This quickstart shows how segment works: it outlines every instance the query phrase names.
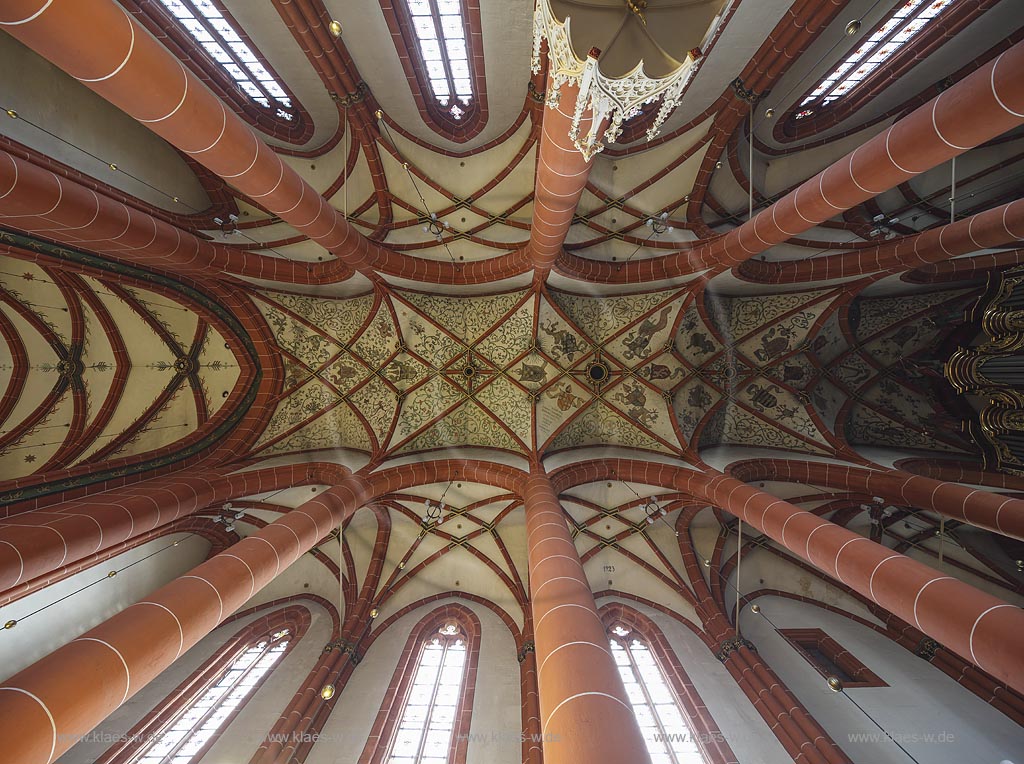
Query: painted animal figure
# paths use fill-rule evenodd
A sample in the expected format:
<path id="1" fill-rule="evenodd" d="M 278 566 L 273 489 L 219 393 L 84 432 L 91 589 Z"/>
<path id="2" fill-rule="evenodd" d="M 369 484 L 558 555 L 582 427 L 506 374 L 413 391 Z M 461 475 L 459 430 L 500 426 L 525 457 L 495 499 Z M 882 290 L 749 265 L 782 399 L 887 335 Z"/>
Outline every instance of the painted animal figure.
<path id="1" fill-rule="evenodd" d="M 626 359 L 646 358 L 651 352 L 650 345 L 652 337 L 668 325 L 668 318 L 672 310 L 672 307 L 666 307 L 660 313 L 656 321 L 651 316 L 646 319 L 632 332 L 623 340 L 628 349 L 623 354 Z"/>
<path id="2" fill-rule="evenodd" d="M 553 320 L 546 325 L 541 324 L 541 328 L 546 334 L 554 339 L 554 346 L 552 350 L 553 354 L 557 356 L 565 356 L 570 362 L 574 360 L 575 355 L 583 353 L 585 349 L 584 344 L 578 339 L 576 335 L 565 329 L 559 329 Z"/>

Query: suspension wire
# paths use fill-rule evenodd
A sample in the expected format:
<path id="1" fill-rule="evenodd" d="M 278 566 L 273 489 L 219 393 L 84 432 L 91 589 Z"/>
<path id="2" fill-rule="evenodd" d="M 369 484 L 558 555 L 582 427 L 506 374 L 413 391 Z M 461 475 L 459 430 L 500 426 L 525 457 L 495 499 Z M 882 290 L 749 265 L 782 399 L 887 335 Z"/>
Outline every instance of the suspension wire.
<path id="1" fill-rule="evenodd" d="M 436 223 L 437 219 L 423 195 L 415 176 L 410 169 L 410 164 L 402 152 L 394 138 L 387 123 L 383 118 L 379 118 L 379 122 L 383 127 L 389 141 L 398 156 L 403 168 L 408 176 L 413 187 L 425 212 L 427 219 Z M 447 241 L 439 236 L 438 241 L 445 249 L 456 269 L 460 269 L 458 262 L 452 252 Z"/>
<path id="2" fill-rule="evenodd" d="M 202 215 L 206 211 L 195 207 L 186 201 L 153 185 L 116 164 L 100 157 L 55 133 L 26 117 L 16 110 L 0 105 L 0 110 L 5 111 L 8 116 L 23 122 L 71 148 L 107 166 L 113 171 L 126 176 L 181 206 L 194 215 Z M 309 264 L 292 258 L 273 247 L 266 247 L 265 250 L 273 253 L 290 262 L 305 265 L 308 271 L 312 268 Z M 258 247 L 262 246 L 262 242 L 252 237 L 241 229 L 236 227 L 233 233 L 241 236 Z M 230 248 L 232 245 L 224 243 Z"/>
<path id="3" fill-rule="evenodd" d="M 12 619 L 0 631 L 12 629 L 16 625 L 31 617 L 80 593 L 104 581 L 114 578 L 120 573 L 157 555 L 168 549 L 178 546 L 183 541 L 197 535 L 195 532 L 190 532 L 180 539 L 164 546 L 141 558 L 120 568 L 113 569 L 102 578 L 93 581 L 21 617 L 16 620 Z"/>
<path id="4" fill-rule="evenodd" d="M 840 684 L 837 690 L 832 684 L 828 684 L 829 688 L 847 698 L 865 716 L 894 744 L 915 764 L 921 763 L 865 709 L 850 696 Z M 705 559 L 705 567 L 713 571 L 726 586 L 731 588 L 735 591 L 738 604 L 740 601 L 740 593 L 738 588 L 730 583 L 716 567 L 712 566 L 710 559 Z M 757 610 L 753 612 L 765 619 L 780 636 L 795 647 L 793 642 L 783 634 L 779 625 L 772 621 L 759 605 Z M 739 624 L 741 610 L 737 608 L 734 627 L 738 637 L 740 635 Z M 738 579 L 738 564 L 737 566 L 737 581 Z"/>

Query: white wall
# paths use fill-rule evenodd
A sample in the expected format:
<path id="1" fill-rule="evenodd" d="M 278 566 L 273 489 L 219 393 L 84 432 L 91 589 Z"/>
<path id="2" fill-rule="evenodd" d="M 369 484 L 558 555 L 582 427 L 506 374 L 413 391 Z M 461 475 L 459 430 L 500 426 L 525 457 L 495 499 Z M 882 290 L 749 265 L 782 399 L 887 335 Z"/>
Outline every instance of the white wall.
<path id="1" fill-rule="evenodd" d="M 19 623 L 14 629 L 0 632 L 0 681 L 9 677 L 106 620 L 204 561 L 210 549 L 210 543 L 199 536 L 178 533 L 155 539 L 0 608 L 0 624 L 15 619 Z M 107 578 L 108 572 L 121 569 L 135 562 L 139 563 L 111 578 Z M 57 604 L 51 604 L 68 595 L 72 595 Z M 88 589 L 73 593 L 94 582 Z M 176 547 L 170 546 L 177 541 L 182 542 Z M 28 616 L 43 607 L 41 612 Z"/>
<path id="2" fill-rule="evenodd" d="M 854 699 L 922 764 L 997 764 L 1006 759 L 1019 759 L 1024 746 L 1024 733 L 1021 728 L 930 664 L 883 636 L 847 618 L 804 603 L 770 596 L 758 599 L 766 618 L 745 608 L 741 620 L 743 635 L 754 643 L 762 656 L 855 764 L 909 764 L 909 757 L 884 737 L 878 742 L 850 737 L 865 733 L 882 735 L 877 727 L 849 700 Z M 820 628 L 882 678 L 890 687 L 849 689 L 849 698 L 830 691 L 821 675 L 776 632 L 775 628 Z"/>
<path id="3" fill-rule="evenodd" d="M 514 639 L 503 622 L 490 609 L 473 602 L 451 598 L 427 605 L 403 616 L 378 637 L 355 670 L 344 691 L 332 701 L 337 704 L 321 735 L 321 740 L 311 751 L 306 764 L 354 764 L 358 761 L 412 628 L 429 613 L 447 602 L 456 602 L 473 611 L 481 622 L 480 651 L 470 733 L 488 738 L 469 741 L 467 761 L 473 764 L 519 764 L 521 760 L 521 711 L 519 667 Z M 225 762 L 204 760 L 203 764 L 229 764 Z"/>
<path id="4" fill-rule="evenodd" d="M 330 615 L 320 606 L 307 600 L 297 600 L 287 604 L 302 605 L 311 611 L 312 620 L 305 634 L 276 667 L 202 760 L 202 764 L 243 764 L 249 760 L 311 669 L 330 638 L 332 623 Z M 111 745 L 110 741 L 124 735 L 151 710 L 162 703 L 168 694 L 210 658 L 220 646 L 252 621 L 276 609 L 276 607 L 219 627 L 182 656 L 158 677 L 107 718 L 94 732 L 94 738 L 79 743 L 57 760 L 58 764 L 91 764 Z"/>

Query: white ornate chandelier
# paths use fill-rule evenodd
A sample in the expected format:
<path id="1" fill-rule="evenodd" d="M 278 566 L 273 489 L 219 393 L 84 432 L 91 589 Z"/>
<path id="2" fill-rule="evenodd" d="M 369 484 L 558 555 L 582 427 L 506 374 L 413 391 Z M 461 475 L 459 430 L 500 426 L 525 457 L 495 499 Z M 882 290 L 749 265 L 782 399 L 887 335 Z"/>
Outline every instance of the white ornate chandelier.
<path id="1" fill-rule="evenodd" d="M 567 83 L 580 87 L 569 134 L 573 143 L 588 161 L 620 136 L 623 122 L 640 113 L 642 106 L 661 100 L 661 107 L 646 134 L 647 141 L 659 135 L 661 126 L 677 105 L 687 84 L 694 73 L 697 60 L 693 52 L 688 53 L 684 62 L 666 77 L 652 78 L 645 74 L 642 60 L 624 77 L 612 78 L 601 74 L 594 50 L 584 61 L 577 57 L 571 42 L 569 16 L 562 22 L 557 19 L 548 0 L 536 0 L 534 19 L 534 45 L 531 70 L 539 74 L 541 67 L 541 43 L 547 39 L 550 65 L 547 100 L 549 106 L 557 105 L 561 86 Z M 580 135 L 583 116 L 588 108 L 593 116 L 590 127 L 585 137 Z M 600 127 L 607 124 L 602 134 Z"/>

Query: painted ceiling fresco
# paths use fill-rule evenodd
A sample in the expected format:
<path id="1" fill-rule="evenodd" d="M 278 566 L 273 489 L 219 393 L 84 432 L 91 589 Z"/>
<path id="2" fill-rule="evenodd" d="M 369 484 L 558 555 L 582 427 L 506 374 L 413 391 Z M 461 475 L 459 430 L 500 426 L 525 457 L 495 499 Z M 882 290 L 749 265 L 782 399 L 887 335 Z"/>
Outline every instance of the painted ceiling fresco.
<path id="1" fill-rule="evenodd" d="M 958 450 L 964 445 L 955 435 L 927 433 L 918 425 L 944 409 L 919 381 L 944 321 L 935 319 L 963 309 L 963 292 L 902 297 L 899 312 L 887 300 L 858 300 L 851 309 L 843 289 L 830 289 L 756 297 L 719 297 L 692 287 L 600 298 L 549 289 L 516 291 L 484 296 L 450 296 L 384 288 L 355 298 L 333 299 L 265 291 L 256 300 L 286 361 L 286 379 L 271 421 L 253 449 L 258 456 L 343 447 L 381 458 L 458 447 L 487 448 L 522 454 L 609 444 L 696 459 L 701 448 L 726 443 L 770 447 L 825 456 L 849 451 L 851 443 Z"/>
<path id="2" fill-rule="evenodd" d="M 72 467 L 152 452 L 181 440 L 217 417 L 240 378 L 240 365 L 219 329 L 169 290 L 148 289 L 118 277 L 84 273 L 0 255 L 0 389 L 4 390 L 0 410 L 0 474 L 12 478 L 59 467 Z"/>

